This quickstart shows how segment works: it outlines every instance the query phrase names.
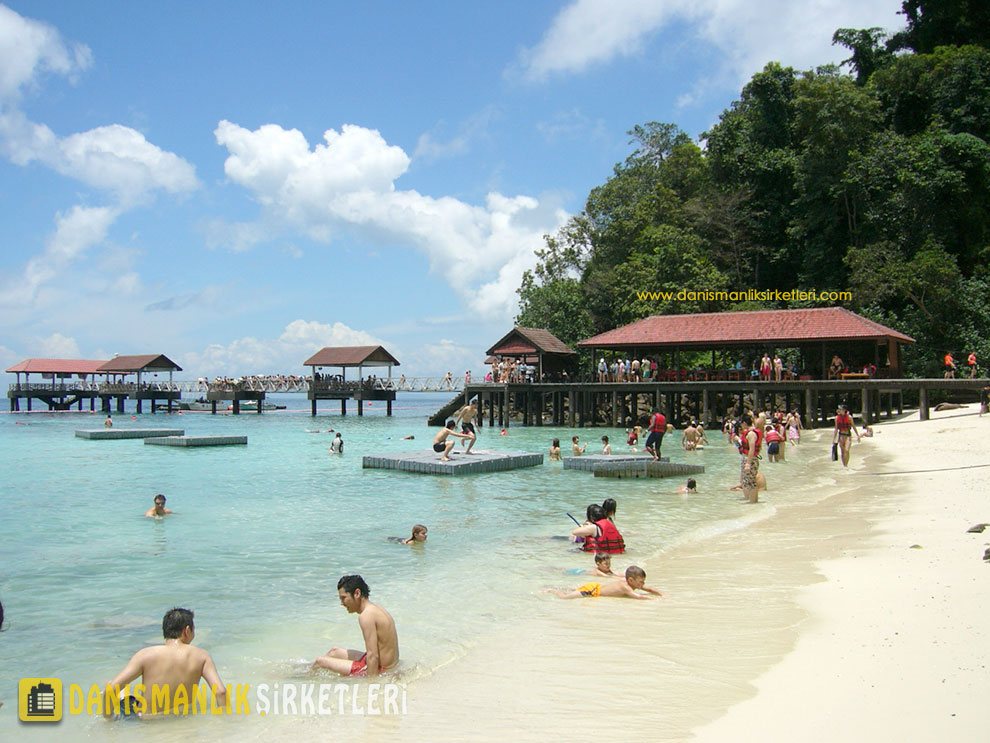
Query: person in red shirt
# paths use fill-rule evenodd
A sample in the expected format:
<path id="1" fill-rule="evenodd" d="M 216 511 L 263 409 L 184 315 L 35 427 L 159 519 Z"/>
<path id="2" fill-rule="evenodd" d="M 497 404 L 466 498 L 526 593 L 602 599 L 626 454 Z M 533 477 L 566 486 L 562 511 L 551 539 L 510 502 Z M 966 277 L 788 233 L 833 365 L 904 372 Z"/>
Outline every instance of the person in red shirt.
<path id="1" fill-rule="evenodd" d="M 967 364 L 969 368 L 970 372 L 970 378 L 975 378 L 976 370 L 976 357 L 975 352 L 971 352 L 968 356 Z"/>
<path id="2" fill-rule="evenodd" d="M 951 352 L 945 355 L 944 360 L 945 371 L 944 375 L 944 379 L 955 378 L 955 373 L 956 367 Z"/>

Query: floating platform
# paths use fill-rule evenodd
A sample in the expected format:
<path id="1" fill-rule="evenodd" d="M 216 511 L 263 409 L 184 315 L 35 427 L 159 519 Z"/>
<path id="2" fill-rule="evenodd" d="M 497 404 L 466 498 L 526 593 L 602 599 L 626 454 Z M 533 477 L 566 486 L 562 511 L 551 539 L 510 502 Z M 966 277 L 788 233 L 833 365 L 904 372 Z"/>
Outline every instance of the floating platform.
<path id="1" fill-rule="evenodd" d="M 364 456 L 362 460 L 362 467 L 366 469 L 386 469 L 437 475 L 460 475 L 506 471 L 543 464 L 544 455 L 522 452 L 490 451 L 476 451 L 470 454 L 454 451 L 449 462 L 440 461 L 440 454 L 432 451 L 420 451 Z"/>
<path id="2" fill-rule="evenodd" d="M 183 436 L 184 429 L 170 429 L 100 428 L 101 429 L 75 430 L 75 436 L 80 438 L 89 439 L 148 439 L 158 437 L 170 437 Z"/>
<path id="3" fill-rule="evenodd" d="M 247 436 L 181 436 L 174 436 L 150 438 L 145 439 L 145 444 L 180 447 L 194 447 L 240 445 L 246 445 L 248 441 Z"/>
<path id="4" fill-rule="evenodd" d="M 668 461 L 627 461 L 617 462 L 599 462 L 593 469 L 594 477 L 607 477 L 620 479 L 631 478 L 661 478 L 700 474 L 705 473 L 705 466 L 680 463 L 672 463 Z"/>
<path id="5" fill-rule="evenodd" d="M 626 454 L 612 455 L 592 454 L 587 455 L 567 457 L 563 458 L 563 468 L 576 470 L 593 471 L 598 464 L 605 463 L 632 462 L 637 463 L 653 462 L 652 455 L 646 454 Z M 669 462 L 669 457 L 661 457 L 660 462 Z"/>

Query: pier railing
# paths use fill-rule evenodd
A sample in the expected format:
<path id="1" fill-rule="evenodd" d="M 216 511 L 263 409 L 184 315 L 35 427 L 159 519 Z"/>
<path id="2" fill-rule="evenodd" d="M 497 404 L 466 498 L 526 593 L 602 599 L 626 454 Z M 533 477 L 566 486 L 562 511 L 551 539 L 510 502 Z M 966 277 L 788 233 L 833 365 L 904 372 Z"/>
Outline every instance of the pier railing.
<path id="1" fill-rule="evenodd" d="M 355 380 L 321 379 L 314 382 L 309 378 L 299 377 L 251 377 L 210 381 L 204 378 L 196 380 L 142 381 L 139 390 L 186 393 L 227 392 L 245 391 L 275 393 L 308 393 L 312 383 L 317 391 L 354 391 L 360 388 L 379 390 L 429 392 L 462 391 L 463 379 L 448 379 L 444 376 L 425 376 L 421 377 L 376 378 L 359 381 Z M 139 388 L 136 383 L 116 383 L 85 381 L 56 383 L 13 383 L 9 385 L 9 391 L 25 393 L 37 392 L 41 394 L 87 392 L 114 395 L 124 395 L 136 392 Z"/>

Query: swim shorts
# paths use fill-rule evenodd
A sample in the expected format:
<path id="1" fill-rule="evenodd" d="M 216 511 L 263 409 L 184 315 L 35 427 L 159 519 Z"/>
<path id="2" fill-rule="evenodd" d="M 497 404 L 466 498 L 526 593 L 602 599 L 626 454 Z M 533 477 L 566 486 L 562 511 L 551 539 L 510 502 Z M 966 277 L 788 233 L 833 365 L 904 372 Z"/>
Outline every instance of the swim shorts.
<path id="1" fill-rule="evenodd" d="M 446 447 L 445 443 L 436 443 L 432 446 L 434 451 L 439 453 L 444 451 Z"/>
<path id="2" fill-rule="evenodd" d="M 771 442 L 768 442 L 767 449 L 767 453 L 770 455 L 777 455 L 779 452 L 779 442 L 775 441 Z"/>
<path id="3" fill-rule="evenodd" d="M 122 690 L 119 700 L 119 707 L 114 708 L 114 712 L 109 716 L 113 720 L 140 719 L 144 709 L 142 702 L 132 695 L 126 697 Z"/>
<path id="4" fill-rule="evenodd" d="M 664 436 L 664 432 L 651 432 L 649 435 L 645 444 L 645 448 L 650 449 L 658 452 L 662 444 L 662 440 Z"/>
<path id="5" fill-rule="evenodd" d="M 475 428 L 473 424 L 474 423 L 466 422 L 462 424 L 462 433 L 466 434 L 469 433 L 475 433 Z"/>
<path id="6" fill-rule="evenodd" d="M 601 584 L 599 583 L 592 582 L 583 585 L 577 589 L 583 597 L 599 597 L 601 588 Z"/>
<path id="7" fill-rule="evenodd" d="M 750 464 L 749 472 L 745 471 L 746 459 L 744 455 L 741 462 L 741 483 L 744 490 L 753 490 L 757 489 L 757 475 L 759 468 L 759 460 L 754 457 Z"/>
<path id="8" fill-rule="evenodd" d="M 367 674 L 367 653 L 364 653 L 358 661 L 353 661 L 348 675 L 355 677 L 365 677 Z M 380 672 L 383 673 L 390 670 L 393 667 L 380 667 Z"/>

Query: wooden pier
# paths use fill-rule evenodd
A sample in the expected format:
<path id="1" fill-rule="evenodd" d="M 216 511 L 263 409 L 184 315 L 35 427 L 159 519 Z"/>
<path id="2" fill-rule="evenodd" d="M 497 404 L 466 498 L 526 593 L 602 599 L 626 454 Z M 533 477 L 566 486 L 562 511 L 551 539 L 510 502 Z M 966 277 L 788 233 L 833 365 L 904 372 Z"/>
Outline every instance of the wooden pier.
<path id="1" fill-rule="evenodd" d="M 478 425 L 487 418 L 488 425 L 503 427 L 513 419 L 525 426 L 596 427 L 627 428 L 639 421 L 656 406 L 675 427 L 692 418 L 709 426 L 732 408 L 774 409 L 799 410 L 806 429 L 826 425 L 840 403 L 845 404 L 865 422 L 876 423 L 883 412 L 889 417 L 904 410 L 904 392 L 917 393 L 920 419 L 928 420 L 930 412 L 930 394 L 937 392 L 979 400 L 983 389 L 990 384 L 989 379 L 869 379 L 851 378 L 842 380 L 738 381 L 706 381 L 590 383 L 472 383 L 466 385 L 459 401 L 451 401 L 447 407 L 455 407 L 477 397 L 479 403 Z"/>

